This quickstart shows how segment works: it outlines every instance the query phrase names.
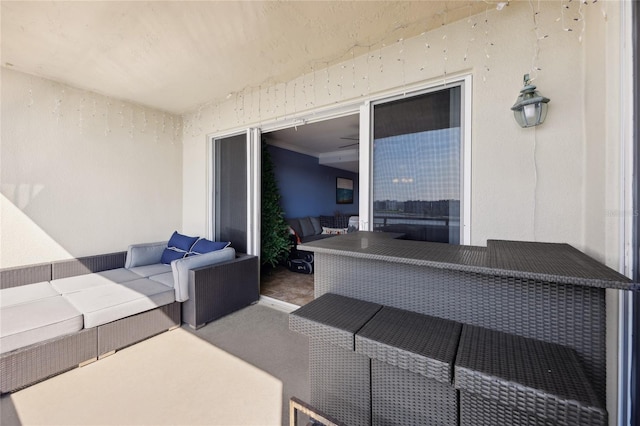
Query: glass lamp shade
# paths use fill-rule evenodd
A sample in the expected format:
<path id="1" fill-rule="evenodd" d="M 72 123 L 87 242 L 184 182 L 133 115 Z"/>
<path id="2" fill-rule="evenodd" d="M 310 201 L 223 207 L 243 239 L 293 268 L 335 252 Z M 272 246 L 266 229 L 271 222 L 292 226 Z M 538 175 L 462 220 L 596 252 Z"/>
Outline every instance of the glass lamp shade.
<path id="1" fill-rule="evenodd" d="M 513 110 L 515 119 L 520 126 L 524 128 L 536 126 L 540 124 L 545 120 L 550 99 L 540 95 L 536 90 L 536 86 L 529 84 L 529 76 L 525 75 L 524 79 L 525 85 L 521 91 L 515 103 L 510 109 Z"/>

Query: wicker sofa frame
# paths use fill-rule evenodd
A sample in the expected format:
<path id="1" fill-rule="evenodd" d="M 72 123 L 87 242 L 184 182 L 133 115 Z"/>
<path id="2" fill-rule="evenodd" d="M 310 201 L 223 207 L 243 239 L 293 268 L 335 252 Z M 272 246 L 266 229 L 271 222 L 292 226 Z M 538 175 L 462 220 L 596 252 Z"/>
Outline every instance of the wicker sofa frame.
<path id="1" fill-rule="evenodd" d="M 234 260 L 190 271 L 189 289 L 191 298 L 183 303 L 176 302 L 99 326 L 81 330 L 75 333 L 44 341 L 0 355 L 0 393 L 4 394 L 18 390 L 61 373 L 109 355 L 118 350 L 168 330 L 179 327 L 183 319 L 191 328 L 198 328 L 209 322 L 257 301 L 259 297 L 259 265 L 257 257 L 240 253 Z M 0 270 L 0 289 L 8 288 L 124 267 L 126 258 L 126 251 L 54 262 Z"/>

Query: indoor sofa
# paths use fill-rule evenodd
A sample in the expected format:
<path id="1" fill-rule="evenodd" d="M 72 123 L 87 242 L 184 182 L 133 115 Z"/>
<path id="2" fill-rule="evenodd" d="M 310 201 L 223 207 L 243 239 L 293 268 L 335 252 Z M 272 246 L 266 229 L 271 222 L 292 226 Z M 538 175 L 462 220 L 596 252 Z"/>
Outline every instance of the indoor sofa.
<path id="1" fill-rule="evenodd" d="M 133 245 L 123 252 L 0 270 L 0 393 L 11 392 L 67 370 L 109 355 L 119 349 L 180 325 L 183 320 L 194 329 L 259 300 L 259 266 L 257 257 L 236 253 L 234 249 L 226 246 L 210 252 L 183 251 L 172 245 L 176 232 L 169 242 Z M 196 238 L 202 247 L 216 243 Z"/>
<path id="2" fill-rule="evenodd" d="M 336 214 L 332 216 L 323 215 L 317 216 L 309 216 L 297 218 L 288 218 L 286 221 L 297 243 L 302 244 L 350 232 L 358 228 L 357 215 L 350 215 Z"/>
<path id="3" fill-rule="evenodd" d="M 320 215 L 286 219 L 289 228 L 291 243 L 291 247 L 287 261 L 287 267 L 294 272 L 309 274 L 313 274 L 314 264 L 314 257 L 312 252 L 299 248 L 298 245 L 336 236 L 357 230 L 359 226 L 358 216 L 354 215 L 346 215 L 337 213 L 333 216 Z"/>

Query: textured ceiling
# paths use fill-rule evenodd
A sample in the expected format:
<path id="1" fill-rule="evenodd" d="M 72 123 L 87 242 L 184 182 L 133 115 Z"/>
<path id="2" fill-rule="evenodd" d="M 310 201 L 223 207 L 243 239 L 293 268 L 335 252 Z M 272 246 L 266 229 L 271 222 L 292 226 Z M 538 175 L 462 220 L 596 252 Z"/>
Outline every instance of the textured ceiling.
<path id="1" fill-rule="evenodd" d="M 151 1 L 1 1 L 1 64 L 6 67 L 58 81 L 83 89 L 178 114 L 194 110 L 199 106 L 245 88 L 289 80 L 318 67 L 348 59 L 353 46 L 376 46 L 416 35 L 428 29 L 472 15 L 491 7 L 484 1 L 278 1 Z"/>

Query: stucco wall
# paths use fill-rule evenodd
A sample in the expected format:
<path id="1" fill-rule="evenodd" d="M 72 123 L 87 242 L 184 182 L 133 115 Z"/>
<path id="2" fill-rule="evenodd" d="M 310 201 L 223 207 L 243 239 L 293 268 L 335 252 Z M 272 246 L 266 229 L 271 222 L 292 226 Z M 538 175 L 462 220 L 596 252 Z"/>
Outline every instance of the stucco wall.
<path id="1" fill-rule="evenodd" d="M 313 116 L 313 111 L 374 99 L 392 91 L 401 93 L 409 86 L 443 83 L 461 75 L 471 75 L 473 79 L 471 127 L 472 131 L 471 244 L 484 246 L 488 238 L 567 242 L 616 267 L 619 258 L 617 234 L 606 220 L 605 211 L 618 208 L 618 181 L 609 177 L 618 174 L 619 167 L 615 152 L 619 140 L 610 140 L 612 133 L 599 130 L 601 123 L 586 116 L 585 109 L 589 109 L 589 117 L 606 115 L 607 104 L 597 99 L 617 99 L 619 94 L 609 71 L 591 73 L 586 52 L 594 58 L 603 58 L 617 44 L 602 44 L 602 36 L 615 31 L 618 2 L 589 3 L 565 2 L 569 9 L 563 10 L 560 2 L 512 2 L 500 11 L 492 7 L 483 14 L 450 24 L 412 39 L 400 40 L 384 47 L 356 48 L 352 59 L 347 51 L 343 62 L 328 68 L 312 64 L 314 71 L 289 82 L 246 89 L 223 100 L 215 100 L 184 117 L 184 179 L 183 226 L 186 232 L 202 233 L 205 228 L 206 190 L 206 134 L 221 134 L 227 131 L 302 116 Z M 540 92 L 551 99 L 547 121 L 539 128 L 522 129 L 517 126 L 510 109 L 522 86 L 523 74 L 532 71 L 532 66 L 541 69 L 532 73 Z M 537 11 L 535 28 L 532 7 Z M 596 100 L 589 93 L 596 87 Z M 614 151 L 601 156 L 603 150 Z"/>
<path id="2" fill-rule="evenodd" d="M 167 239 L 173 231 L 181 227 L 182 173 L 182 118 L 73 88 L 47 80 L 2 68 L 1 106 L 2 120 L 0 155 L 1 166 L 0 267 L 8 267 L 81 256 L 125 250 L 129 244 Z"/>

